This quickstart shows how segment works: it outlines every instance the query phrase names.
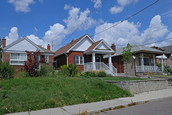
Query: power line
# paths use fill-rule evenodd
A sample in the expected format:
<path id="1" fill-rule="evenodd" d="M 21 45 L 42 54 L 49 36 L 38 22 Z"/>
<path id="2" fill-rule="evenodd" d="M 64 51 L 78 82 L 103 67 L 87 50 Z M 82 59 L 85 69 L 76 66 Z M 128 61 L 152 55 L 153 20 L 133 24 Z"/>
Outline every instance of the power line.
<path id="1" fill-rule="evenodd" d="M 161 0 L 156 0 L 156 1 L 145 7 L 132 15 L 128 17 L 121 21 L 120 21 L 117 23 L 108 28 L 105 29 L 92 35 L 91 37 L 95 36 L 108 30 L 122 23 L 127 20 L 131 19 L 132 18 L 138 14 L 142 12 L 155 4 Z"/>
<path id="2" fill-rule="evenodd" d="M 90 36 L 92 37 L 104 32 L 122 23 L 125 21 L 130 19 L 142 12 L 155 4 L 161 0 L 156 0 L 156 1 L 152 3 L 140 10 L 130 16 L 126 18 L 121 21 L 120 21 L 117 23 L 108 28 L 105 29 Z M 95 10 L 95 8 L 93 8 L 93 13 Z M 58 44 L 61 45 L 66 45 L 64 44 Z M 88 14 L 91 15 L 91 14 L 92 13 Z M 73 31 L 72 35 L 74 33 Z"/>

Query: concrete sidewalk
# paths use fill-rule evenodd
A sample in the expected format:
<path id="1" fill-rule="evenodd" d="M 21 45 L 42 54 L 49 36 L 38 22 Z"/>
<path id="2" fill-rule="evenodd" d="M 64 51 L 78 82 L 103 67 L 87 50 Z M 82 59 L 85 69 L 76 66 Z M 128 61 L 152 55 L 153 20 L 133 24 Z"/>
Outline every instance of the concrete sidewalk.
<path id="1" fill-rule="evenodd" d="M 172 88 L 168 89 L 166 89 L 155 91 L 147 92 L 139 94 L 135 94 L 134 97 L 131 97 L 121 98 L 105 101 L 89 103 L 84 104 L 80 104 L 68 106 L 66 106 L 59 108 L 46 109 L 35 111 L 28 112 L 24 112 L 9 114 L 10 115 L 68 115 L 79 114 L 85 111 L 87 111 L 89 113 L 100 112 L 98 111 L 104 110 L 109 108 L 113 108 L 121 105 L 126 106 L 131 103 L 133 102 L 140 103 L 147 101 L 155 100 L 170 97 L 172 97 Z"/>

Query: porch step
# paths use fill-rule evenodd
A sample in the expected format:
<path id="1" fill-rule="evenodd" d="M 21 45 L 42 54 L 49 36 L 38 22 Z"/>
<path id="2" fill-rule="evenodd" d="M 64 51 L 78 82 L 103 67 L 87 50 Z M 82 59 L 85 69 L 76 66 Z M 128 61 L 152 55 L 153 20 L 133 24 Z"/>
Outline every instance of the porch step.
<path id="1" fill-rule="evenodd" d="M 116 75 L 109 70 L 106 70 L 106 73 L 110 75 L 114 76 Z"/>

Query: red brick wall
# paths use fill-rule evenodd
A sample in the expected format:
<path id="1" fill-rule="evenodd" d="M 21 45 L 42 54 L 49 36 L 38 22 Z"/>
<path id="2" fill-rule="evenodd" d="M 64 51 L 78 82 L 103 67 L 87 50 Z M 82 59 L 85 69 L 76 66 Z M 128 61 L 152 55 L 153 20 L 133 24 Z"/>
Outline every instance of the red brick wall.
<path id="1" fill-rule="evenodd" d="M 10 53 L 8 52 L 3 52 L 2 56 L 3 62 L 10 62 Z"/>
<path id="2" fill-rule="evenodd" d="M 112 57 L 112 62 L 114 67 L 117 68 L 117 72 L 120 73 L 124 73 L 124 65 L 122 60 L 122 56 L 117 56 L 119 57 Z"/>
<path id="3" fill-rule="evenodd" d="M 73 59 L 74 61 L 73 57 L 76 56 L 84 56 L 83 52 L 73 51 L 71 52 L 69 52 L 68 57 L 68 63 L 70 64 L 74 64 Z M 81 71 L 80 72 L 84 70 L 84 65 L 77 65 L 77 66 L 79 70 L 77 71 Z"/>
<path id="4" fill-rule="evenodd" d="M 55 63 L 55 67 L 56 69 L 60 69 L 60 66 L 65 65 L 67 65 L 67 61 L 66 63 L 67 58 L 66 55 L 62 54 L 64 55 L 57 56 L 59 57 L 54 57 L 54 61 L 57 63 Z"/>

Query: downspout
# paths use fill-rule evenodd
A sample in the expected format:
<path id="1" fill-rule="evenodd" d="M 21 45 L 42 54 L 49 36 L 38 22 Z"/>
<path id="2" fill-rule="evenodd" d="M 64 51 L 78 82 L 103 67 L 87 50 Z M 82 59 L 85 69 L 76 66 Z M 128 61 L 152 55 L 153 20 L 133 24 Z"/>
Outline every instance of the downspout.
<path id="1" fill-rule="evenodd" d="M 67 68 L 68 66 L 68 56 L 65 52 L 64 54 L 66 55 L 67 59 Z"/>

